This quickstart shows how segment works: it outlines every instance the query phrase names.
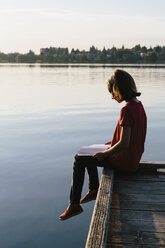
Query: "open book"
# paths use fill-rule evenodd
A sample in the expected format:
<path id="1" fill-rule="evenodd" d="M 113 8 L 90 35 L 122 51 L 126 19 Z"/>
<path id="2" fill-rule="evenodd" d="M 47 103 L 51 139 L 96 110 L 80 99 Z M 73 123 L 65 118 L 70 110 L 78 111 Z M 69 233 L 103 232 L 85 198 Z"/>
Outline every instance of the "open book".
<path id="1" fill-rule="evenodd" d="M 108 149 L 109 147 L 110 149 L 110 144 L 107 145 L 103 144 L 95 144 L 88 146 L 84 146 L 78 151 L 78 155 L 82 155 L 81 156 L 83 155 L 92 156 L 96 153 L 98 152 L 102 152 Z"/>

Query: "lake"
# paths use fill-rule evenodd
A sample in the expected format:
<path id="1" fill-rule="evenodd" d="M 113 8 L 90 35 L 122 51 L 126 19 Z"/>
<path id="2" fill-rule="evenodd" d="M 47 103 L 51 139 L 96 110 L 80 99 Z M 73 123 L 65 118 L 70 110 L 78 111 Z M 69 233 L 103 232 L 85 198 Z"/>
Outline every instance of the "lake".
<path id="1" fill-rule="evenodd" d="M 148 118 L 148 128 L 144 154 L 142 160 L 155 161 L 165 161 L 165 155 L 164 151 L 165 143 L 164 135 L 165 131 L 165 66 L 161 65 L 77 65 L 70 64 L 52 65 L 0 64 L 0 133 L 1 145 L 0 154 L 0 247 L 7 248 L 63 248 L 67 247 L 76 248 L 84 247 L 93 210 L 94 202 L 83 205 L 84 212 L 80 215 L 63 222 L 57 218 L 64 211 L 68 203 L 72 172 L 73 157 L 81 146 L 104 142 L 111 140 L 123 103 L 119 104 L 113 100 L 107 90 L 105 81 L 112 73 L 115 68 L 123 68 L 134 77 L 138 90 L 143 93 L 139 99 L 143 102 Z M 83 192 L 83 196 L 88 190 L 86 177 Z M 100 176 L 103 169 L 99 169 Z"/>

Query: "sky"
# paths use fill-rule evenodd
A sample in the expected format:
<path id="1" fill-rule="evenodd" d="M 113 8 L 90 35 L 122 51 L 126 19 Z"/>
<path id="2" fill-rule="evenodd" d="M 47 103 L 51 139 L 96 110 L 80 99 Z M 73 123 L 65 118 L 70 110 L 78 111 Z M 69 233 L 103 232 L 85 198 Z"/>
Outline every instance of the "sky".
<path id="1" fill-rule="evenodd" d="M 30 49 L 39 54 L 40 48 L 50 47 L 65 47 L 83 50 L 88 50 L 93 45 L 99 49 L 115 47 L 119 48 L 123 45 L 130 48 L 138 44 L 149 47 L 158 45 L 165 46 L 165 0 L 79 0 L 0 0 L 0 51 L 5 53 L 14 52 L 27 53 Z"/>

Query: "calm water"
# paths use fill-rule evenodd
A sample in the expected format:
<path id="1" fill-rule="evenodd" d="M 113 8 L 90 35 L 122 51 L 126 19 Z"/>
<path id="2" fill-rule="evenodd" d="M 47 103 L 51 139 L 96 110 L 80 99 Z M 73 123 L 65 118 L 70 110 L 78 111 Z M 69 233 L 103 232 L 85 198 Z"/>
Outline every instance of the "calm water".
<path id="1" fill-rule="evenodd" d="M 88 66 L 44 65 L 40 66 L 20 65 L 1 65 L 0 65 L 0 184 L 0 247 L 7 248 L 45 248 L 84 247 L 92 213 L 94 203 L 83 205 L 84 213 L 65 222 L 58 221 L 58 216 L 67 207 L 71 180 L 73 156 L 81 146 L 96 143 L 102 143 L 111 140 L 120 109 L 124 105 L 113 101 L 107 91 L 105 81 L 114 70 L 113 66 Z M 144 105 L 148 116 L 148 129 L 145 152 L 142 160 L 165 161 L 165 156 L 164 152 L 165 142 L 164 136 L 165 130 L 165 67 L 129 67 L 126 70 L 134 76 L 138 89 L 143 94 L 140 98 Z M 87 178 L 82 193 L 87 192 Z M 100 175 L 103 170 L 99 170 Z"/>

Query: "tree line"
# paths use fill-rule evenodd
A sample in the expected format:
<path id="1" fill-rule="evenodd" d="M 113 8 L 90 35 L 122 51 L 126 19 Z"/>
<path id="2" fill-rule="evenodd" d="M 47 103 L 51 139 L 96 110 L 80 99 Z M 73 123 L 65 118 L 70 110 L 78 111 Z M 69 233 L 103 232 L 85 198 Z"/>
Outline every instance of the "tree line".
<path id="1" fill-rule="evenodd" d="M 94 46 L 90 47 L 89 51 L 81 50 L 77 49 L 73 49 L 69 52 L 68 48 L 53 47 L 47 48 L 40 48 L 40 54 L 35 54 L 31 49 L 27 54 L 15 53 L 11 53 L 7 54 L 0 52 L 0 63 L 165 63 L 165 46 L 157 46 L 148 48 L 145 46 L 137 45 L 132 48 L 126 48 L 123 46 L 119 48 L 114 47 L 106 49 L 105 47 L 101 50 Z"/>

